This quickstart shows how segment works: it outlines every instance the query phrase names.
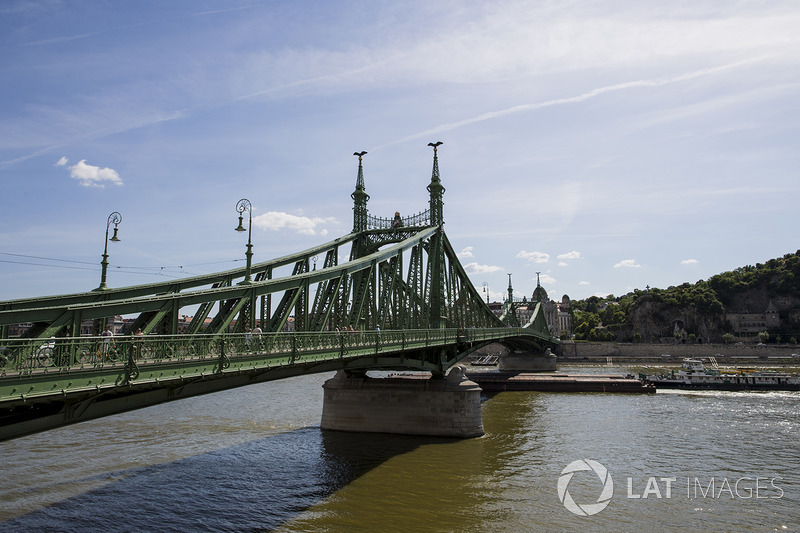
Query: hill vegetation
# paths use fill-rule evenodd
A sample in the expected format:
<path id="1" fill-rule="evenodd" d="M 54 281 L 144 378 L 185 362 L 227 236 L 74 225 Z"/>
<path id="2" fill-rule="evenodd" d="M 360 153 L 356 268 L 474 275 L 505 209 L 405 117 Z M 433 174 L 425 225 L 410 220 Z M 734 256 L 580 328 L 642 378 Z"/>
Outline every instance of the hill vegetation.
<path id="1" fill-rule="evenodd" d="M 732 313 L 763 313 L 771 303 L 780 315 L 780 326 L 749 334 L 752 339 L 764 342 L 795 342 L 800 336 L 800 250 L 778 258 L 715 275 L 708 279 L 663 289 L 655 288 L 634 291 L 623 296 L 593 297 L 572 302 L 574 339 L 579 340 L 634 342 L 639 341 L 651 342 L 674 337 L 686 342 L 732 342 L 748 337 L 748 332 L 734 330 L 730 317 Z"/>

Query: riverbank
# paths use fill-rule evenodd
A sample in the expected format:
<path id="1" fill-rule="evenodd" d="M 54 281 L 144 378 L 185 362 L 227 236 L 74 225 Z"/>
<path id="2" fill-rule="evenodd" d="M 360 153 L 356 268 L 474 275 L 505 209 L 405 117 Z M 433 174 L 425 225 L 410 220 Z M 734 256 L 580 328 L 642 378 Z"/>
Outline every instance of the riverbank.
<path id="1" fill-rule="evenodd" d="M 659 356 L 666 354 L 682 357 L 707 357 L 711 356 L 742 357 L 771 357 L 791 359 L 794 354 L 800 360 L 800 347 L 796 345 L 780 344 L 767 344 L 763 345 L 753 344 L 688 344 L 666 343 L 624 343 L 602 342 L 578 342 L 562 341 L 559 347 L 559 356 L 565 358 L 578 358 L 596 356 L 604 357 L 609 356 Z"/>
<path id="2" fill-rule="evenodd" d="M 800 366 L 800 347 L 796 345 L 691 344 L 587 342 L 562 342 L 557 348 L 556 352 L 558 364 L 593 365 L 613 363 L 618 364 L 652 365 L 656 364 L 671 365 L 678 365 L 686 358 L 714 358 L 720 365 L 731 366 Z M 486 358 L 493 359 L 509 352 L 501 344 L 493 344 L 472 353 L 470 361 Z"/>
<path id="3" fill-rule="evenodd" d="M 558 364 L 607 364 L 610 360 L 617 364 L 679 364 L 685 358 L 715 358 L 719 364 L 732 365 L 741 365 L 800 366 L 800 347 L 793 345 L 761 345 L 711 344 L 656 344 L 632 343 L 564 342 L 558 347 Z"/>

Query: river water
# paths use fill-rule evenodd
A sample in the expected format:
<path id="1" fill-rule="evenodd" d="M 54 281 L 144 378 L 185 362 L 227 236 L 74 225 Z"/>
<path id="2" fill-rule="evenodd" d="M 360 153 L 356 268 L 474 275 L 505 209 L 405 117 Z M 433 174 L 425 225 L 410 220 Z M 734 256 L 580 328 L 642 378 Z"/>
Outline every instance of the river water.
<path id="1" fill-rule="evenodd" d="M 508 392 L 484 397 L 482 408 L 486 436 L 465 440 L 328 432 L 319 428 L 322 405 L 322 384 L 331 374 L 319 374 L 260 384 L 156 406 L 0 443 L 0 531 L 232 531 L 334 532 L 347 531 L 480 532 L 559 531 L 800 531 L 800 392 L 661 392 L 651 395 Z M 573 373 L 627 373 L 627 368 L 562 368 Z"/>

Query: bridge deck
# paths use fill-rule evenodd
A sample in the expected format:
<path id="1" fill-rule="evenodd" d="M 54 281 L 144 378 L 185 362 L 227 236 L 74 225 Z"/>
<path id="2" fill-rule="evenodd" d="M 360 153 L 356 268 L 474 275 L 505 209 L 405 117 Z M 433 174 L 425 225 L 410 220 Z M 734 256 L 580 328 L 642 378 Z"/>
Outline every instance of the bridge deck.
<path id="1" fill-rule="evenodd" d="M 198 394 L 295 375 L 336 370 L 365 371 L 369 369 L 418 369 L 443 374 L 447 368 L 480 346 L 497 341 L 526 341 L 534 345 L 543 341 L 540 334 L 523 328 L 478 328 L 465 330 L 457 329 L 301 333 L 150 336 L 57 338 L 43 342 L 39 339 L 7 341 L 0 359 L 0 440 L 41 429 L 20 426 L 20 422 L 46 415 L 52 417 L 47 427 L 71 423 L 93 404 L 107 402 L 95 417 Z"/>

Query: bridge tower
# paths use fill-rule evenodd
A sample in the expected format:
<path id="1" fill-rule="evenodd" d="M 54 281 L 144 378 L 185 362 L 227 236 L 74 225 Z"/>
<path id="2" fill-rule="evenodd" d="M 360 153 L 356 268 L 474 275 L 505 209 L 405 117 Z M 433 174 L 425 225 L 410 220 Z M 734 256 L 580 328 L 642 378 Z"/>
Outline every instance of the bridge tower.
<path id="1" fill-rule="evenodd" d="M 430 246 L 427 281 L 428 285 L 426 292 L 430 306 L 429 327 L 434 330 L 445 326 L 446 317 L 445 278 L 445 260 L 443 240 L 443 194 L 445 189 L 441 183 L 438 165 L 438 147 L 444 143 L 440 142 L 427 144 L 432 147 L 434 155 L 431 181 L 427 188 L 430 195 L 429 203 L 430 207 L 431 224 L 439 227 L 437 233 L 431 238 Z"/>
<path id="2" fill-rule="evenodd" d="M 462 367 L 457 366 L 443 379 L 368 378 L 365 373 L 338 371 L 336 376 L 325 382 L 321 428 L 326 429 L 458 437 L 476 437 L 484 434 L 480 411 L 480 386 L 466 378 Z M 434 152 L 432 176 L 428 186 L 429 200 L 430 226 L 439 227 L 429 240 L 425 293 L 429 306 L 428 329 L 441 329 L 447 326 L 447 292 L 454 281 L 448 285 L 443 212 L 443 194 L 445 189 L 441 182 L 438 165 L 438 148 L 443 142 L 429 143 Z M 352 259 L 370 253 L 372 247 L 369 238 L 368 196 L 365 191 L 362 163 L 363 152 L 356 152 L 359 162 L 356 188 L 351 197 L 354 201 L 354 224 L 353 231 L 360 234 L 353 242 Z M 433 373 L 438 378 L 444 378 L 443 373 Z M 352 283 L 360 283 L 355 277 Z"/>
<path id="3" fill-rule="evenodd" d="M 369 273 L 360 272 L 354 275 L 351 279 L 343 281 L 340 287 L 336 305 L 336 309 L 332 321 L 332 327 L 353 327 L 368 326 L 362 313 L 354 313 L 358 307 L 355 303 L 350 307 L 348 301 L 348 295 L 352 289 L 359 293 L 353 296 L 355 300 L 369 302 L 374 297 Z M 370 197 L 366 192 L 363 165 L 363 156 L 367 154 L 367 150 L 352 154 L 358 157 L 358 168 L 355 189 L 351 196 L 353 200 L 353 227 L 352 232 L 358 235 L 353 240 L 350 255 L 351 261 L 370 254 L 370 240 L 368 235 L 369 225 L 369 214 L 367 204 Z"/>
<path id="4" fill-rule="evenodd" d="M 508 274 L 509 279 L 509 283 L 507 291 L 508 295 L 503 307 L 503 311 L 501 315 L 501 319 L 508 327 L 519 327 L 521 326 L 517 312 L 517 308 L 514 302 L 513 293 L 513 289 L 511 279 L 511 273 Z"/>
<path id="5" fill-rule="evenodd" d="M 366 192 L 365 187 L 362 162 L 363 156 L 367 154 L 366 150 L 359 152 L 353 154 L 358 157 L 358 171 L 355 190 L 350 196 L 354 201 L 354 205 L 353 210 L 354 212 L 353 233 L 362 232 L 367 231 L 367 224 L 368 214 L 367 203 L 370 197 Z"/>
<path id="6" fill-rule="evenodd" d="M 435 143 L 430 143 L 427 145 L 433 147 L 434 152 L 433 167 L 431 183 L 426 187 L 430 194 L 430 204 L 431 220 L 432 224 L 440 226 L 444 224 L 443 213 L 443 194 L 446 190 L 441 183 L 438 165 L 438 146 L 444 144 L 440 141 Z"/>

